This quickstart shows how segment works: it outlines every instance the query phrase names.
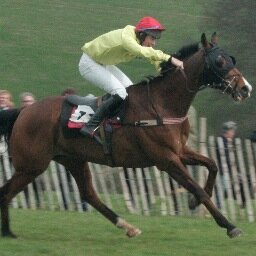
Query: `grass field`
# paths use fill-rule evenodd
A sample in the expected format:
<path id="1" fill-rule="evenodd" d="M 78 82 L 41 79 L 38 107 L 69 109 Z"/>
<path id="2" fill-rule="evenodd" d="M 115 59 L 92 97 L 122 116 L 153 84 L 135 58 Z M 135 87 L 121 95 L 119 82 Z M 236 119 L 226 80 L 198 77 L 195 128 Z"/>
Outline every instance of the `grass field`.
<path id="1" fill-rule="evenodd" d="M 18 94 L 24 91 L 32 91 L 39 99 L 51 95 L 58 95 L 65 87 L 72 86 L 77 88 L 79 94 L 84 95 L 90 92 L 98 95 L 103 93 L 84 81 L 80 75 L 77 67 L 81 52 L 80 48 L 86 42 L 103 33 L 113 29 L 120 28 L 128 24 L 135 24 L 142 16 L 151 15 L 159 19 L 168 28 L 156 47 L 172 53 L 185 44 L 200 40 L 201 33 L 205 32 L 210 36 L 213 31 L 217 31 L 221 36 L 220 44 L 237 58 L 238 66 L 252 84 L 256 83 L 255 66 L 255 48 L 256 44 L 255 35 L 255 6 L 254 1 L 248 0 L 243 1 L 221 0 L 212 1 L 208 0 L 189 0 L 170 1 L 160 0 L 156 1 L 136 0 L 127 1 L 123 0 L 76 0 L 72 1 L 64 0 L 36 0 L 32 1 L 26 0 L 1 0 L 0 17 L 0 88 L 8 89 L 13 93 L 16 103 L 18 103 Z M 255 127 L 255 122 L 252 117 L 255 113 L 254 103 L 256 98 L 255 94 L 244 104 L 235 104 L 227 96 L 212 90 L 200 92 L 193 103 L 200 115 L 208 118 L 209 131 L 216 134 L 222 122 L 230 119 L 238 122 L 239 128 L 237 134 L 247 136 Z M 131 63 L 119 65 L 120 67 L 135 83 L 140 81 L 145 76 L 155 74 L 154 68 L 144 60 L 136 60 Z"/>
<path id="2" fill-rule="evenodd" d="M 237 255 L 250 256 L 254 255 L 256 247 L 255 225 L 247 223 L 236 223 L 245 232 L 241 237 L 234 239 L 229 239 L 226 235 L 224 230 L 219 228 L 212 219 L 202 219 L 178 217 L 149 217 L 129 215 L 125 215 L 126 220 L 140 228 L 143 232 L 140 236 L 130 239 L 125 236 L 122 230 L 118 229 L 97 213 L 57 212 L 18 210 L 12 209 L 11 213 L 13 230 L 19 237 L 15 239 L 0 238 L 0 256 L 37 256 L 41 255 L 58 256 L 105 256 L 109 255 L 114 256 L 170 256 L 174 255 L 199 256 L 232 256 Z"/>

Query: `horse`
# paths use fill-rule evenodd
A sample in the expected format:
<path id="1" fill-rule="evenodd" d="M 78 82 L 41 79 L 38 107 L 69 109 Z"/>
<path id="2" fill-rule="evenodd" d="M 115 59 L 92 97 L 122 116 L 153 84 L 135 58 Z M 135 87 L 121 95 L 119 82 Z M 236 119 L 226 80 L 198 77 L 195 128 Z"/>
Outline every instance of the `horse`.
<path id="1" fill-rule="evenodd" d="M 160 170 L 166 172 L 193 195 L 189 201 L 189 209 L 194 209 L 201 204 L 205 206 L 219 226 L 226 229 L 228 236 L 232 238 L 240 235 L 242 231 L 227 220 L 212 202 L 211 198 L 218 169 L 215 161 L 190 149 L 186 143 L 189 135 L 189 123 L 187 115 L 190 106 L 197 92 L 203 88 L 214 88 L 220 90 L 230 96 L 236 101 L 242 101 L 251 96 L 252 87 L 235 65 L 234 59 L 221 49 L 215 41 L 216 35 L 209 42 L 204 32 L 201 37 L 201 46 L 199 43 L 184 47 L 174 55 L 184 61 L 184 70 L 174 67 L 168 63 L 163 63 L 161 74 L 150 79 L 146 82 L 141 82 L 128 88 L 128 97 L 125 102 L 122 124 L 120 128 L 113 131 L 112 142 L 112 165 L 108 160 L 101 145 L 93 139 L 84 137 L 66 138 L 63 133 L 63 129 L 60 124 L 61 111 L 65 98 L 61 96 L 50 96 L 23 109 L 8 110 L 4 113 L 0 111 L 0 135 L 5 135 L 8 142 L 10 154 L 15 171 L 14 175 L 0 189 L 1 223 L 2 236 L 11 237 L 17 237 L 10 229 L 8 204 L 12 198 L 46 169 L 52 160 L 62 164 L 72 175 L 76 182 L 83 201 L 91 205 L 118 228 L 124 229 L 128 237 L 134 237 L 141 233 L 140 229 L 132 225 L 106 206 L 98 197 L 93 187 L 91 173 L 87 162 L 129 168 L 139 168 L 155 166 Z M 186 165 L 198 165 L 205 166 L 209 173 L 204 189 L 191 177 L 187 169 Z"/>

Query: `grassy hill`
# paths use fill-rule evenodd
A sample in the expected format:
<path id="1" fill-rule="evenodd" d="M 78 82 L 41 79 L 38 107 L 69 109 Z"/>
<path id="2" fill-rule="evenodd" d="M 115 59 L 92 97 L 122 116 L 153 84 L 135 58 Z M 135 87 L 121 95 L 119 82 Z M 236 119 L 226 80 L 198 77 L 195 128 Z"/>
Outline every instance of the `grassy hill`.
<path id="1" fill-rule="evenodd" d="M 255 56 L 255 32 L 255 5 L 253 1 L 218 1 L 190 0 L 169 1 L 161 0 L 157 1 L 135 0 L 128 1 L 120 0 L 76 0 L 70 1 L 64 0 L 60 1 L 56 0 L 13 1 L 1 0 L 0 17 L 0 88 L 10 90 L 13 94 L 17 105 L 20 92 L 31 91 L 40 99 L 50 95 L 58 95 L 65 88 L 71 86 L 77 88 L 79 94 L 84 95 L 88 93 L 101 94 L 102 92 L 89 84 L 80 76 L 77 68 L 81 53 L 80 49 L 82 45 L 100 34 L 116 28 L 120 28 L 128 24 L 134 24 L 143 16 L 150 15 L 156 17 L 166 26 L 167 30 L 158 44 L 157 48 L 170 52 L 177 50 L 181 46 L 193 41 L 199 41 L 202 32 L 207 32 L 209 36 L 214 31 L 218 31 L 221 36 L 221 46 L 225 46 L 238 60 L 238 66 L 252 84 L 255 83 L 256 77 L 254 70 Z M 198 94 L 194 104 L 200 116 L 205 116 L 209 119 L 208 126 L 210 133 L 216 133 L 222 121 L 231 120 L 237 121 L 240 127 L 239 134 L 246 136 L 255 128 L 255 95 L 245 103 L 236 104 L 226 96 L 212 90 L 206 90 Z M 140 81 L 144 76 L 155 73 L 154 68 L 144 60 L 135 60 L 131 63 L 119 65 L 122 70 L 135 82 Z"/>

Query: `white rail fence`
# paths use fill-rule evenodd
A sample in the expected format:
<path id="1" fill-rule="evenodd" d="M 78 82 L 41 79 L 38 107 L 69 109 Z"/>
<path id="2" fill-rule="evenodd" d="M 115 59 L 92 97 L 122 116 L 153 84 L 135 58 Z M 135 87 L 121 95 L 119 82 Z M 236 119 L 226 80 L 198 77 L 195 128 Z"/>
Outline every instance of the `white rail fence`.
<path id="1" fill-rule="evenodd" d="M 134 169 L 112 168 L 90 163 L 94 186 L 102 199 L 109 207 L 119 212 L 127 211 L 134 214 L 155 215 L 195 215 L 202 216 L 209 215 L 206 209 L 202 206 L 192 212 L 188 207 L 188 192 L 169 177 L 167 173 L 161 172 L 155 167 Z M 212 199 L 222 212 L 232 220 L 247 220 L 254 223 L 256 217 L 256 144 L 252 144 L 249 140 L 243 140 L 236 138 L 233 144 L 228 146 L 228 151 L 225 147 L 221 138 L 216 138 L 212 136 L 206 136 L 206 120 L 202 118 L 200 122 L 199 152 L 211 157 L 217 161 L 219 156 L 219 162 L 222 172 L 218 174 Z M 16 196 L 11 202 L 11 206 L 15 208 L 21 208 L 59 210 L 77 211 L 82 212 L 86 210 L 93 211 L 93 208 L 82 202 L 77 187 L 73 178 L 61 165 L 51 162 L 47 170 L 23 191 Z M 14 171 L 3 140 L 0 145 L 0 186 L 11 177 Z M 188 167 L 191 174 L 199 183 L 203 187 L 209 172 L 205 167 Z"/>

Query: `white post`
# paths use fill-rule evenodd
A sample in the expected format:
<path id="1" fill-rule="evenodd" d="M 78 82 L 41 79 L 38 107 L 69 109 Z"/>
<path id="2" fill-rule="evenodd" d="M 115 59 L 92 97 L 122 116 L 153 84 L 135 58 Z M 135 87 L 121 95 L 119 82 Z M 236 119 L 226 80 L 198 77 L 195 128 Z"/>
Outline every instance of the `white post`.
<path id="1" fill-rule="evenodd" d="M 151 174 L 150 175 L 151 171 L 150 168 L 144 168 L 144 173 L 145 173 L 147 188 L 148 186 L 149 196 L 150 204 L 155 204 L 156 202 L 155 196 L 154 193 L 153 185 L 152 181 Z"/>
<path id="2" fill-rule="evenodd" d="M 131 189 L 132 197 L 133 197 L 134 205 L 135 208 L 137 213 L 141 213 L 141 210 L 138 196 L 138 192 L 137 188 L 136 183 L 134 172 L 132 168 L 127 168 L 128 177 L 129 179 L 128 181 L 130 185 Z"/>
<path id="3" fill-rule="evenodd" d="M 217 144 L 219 149 L 221 160 L 222 168 L 223 172 L 223 176 L 224 186 L 225 186 L 228 198 L 227 199 L 228 207 L 230 212 L 230 216 L 231 220 L 236 220 L 236 216 L 235 209 L 234 200 L 232 192 L 232 188 L 231 179 L 229 175 L 227 161 L 225 153 L 223 139 L 220 137 L 218 137 L 217 140 Z"/>
<path id="4" fill-rule="evenodd" d="M 101 187 L 103 193 L 106 201 L 106 205 L 110 208 L 112 208 L 112 205 L 111 200 L 109 195 L 108 190 L 106 185 L 105 176 L 102 169 L 98 164 L 94 164 L 93 167 L 95 171 L 96 175 L 97 174 Z"/>
<path id="5" fill-rule="evenodd" d="M 132 201 L 127 184 L 126 179 L 124 174 L 124 170 L 121 168 L 120 167 L 119 175 L 121 183 L 121 185 L 123 192 L 124 199 L 128 210 L 129 210 L 129 212 L 134 214 L 135 212 L 136 214 L 136 210 L 134 209 Z"/>
<path id="6" fill-rule="evenodd" d="M 4 151 L 3 154 L 3 166 L 5 171 L 5 175 L 7 180 L 11 179 L 12 176 L 11 167 L 9 160 L 9 156 L 8 151 Z M 12 204 L 14 208 L 18 208 L 18 206 L 17 197 L 16 197 L 12 199 Z M 28 208 L 27 207 L 26 201 L 22 201 L 22 205 L 24 208 Z"/>
<path id="7" fill-rule="evenodd" d="M 254 164 L 253 153 L 252 148 L 252 144 L 250 140 L 248 139 L 246 139 L 245 142 L 246 146 L 246 150 L 248 162 L 249 171 L 251 182 L 252 190 L 254 194 L 254 200 L 256 200 L 256 176 L 255 174 L 256 170 L 256 166 Z"/>
<path id="8" fill-rule="evenodd" d="M 223 185 L 220 177 L 220 173 L 218 172 L 216 179 L 216 185 L 218 192 L 218 194 L 215 190 L 216 195 L 218 198 L 221 210 L 224 215 L 227 216 L 227 208 L 226 208 L 224 192 Z M 209 136 L 209 140 L 210 154 L 213 159 L 217 164 L 218 160 L 217 162 L 216 148 L 215 139 L 213 136 Z"/>
<path id="9" fill-rule="evenodd" d="M 161 172 L 154 166 L 153 168 L 156 180 L 157 186 L 157 187 L 159 194 L 161 202 L 161 215 L 167 215 L 167 211 L 166 198 L 164 189 L 161 177 Z"/>
<path id="10" fill-rule="evenodd" d="M 138 182 L 138 185 L 140 193 L 142 205 L 142 209 L 144 214 L 146 215 L 150 215 L 148 202 L 145 188 L 144 183 L 142 172 L 142 169 L 138 168 L 136 168 L 136 174 Z"/>
<path id="11" fill-rule="evenodd" d="M 246 171 L 245 165 L 244 158 L 242 154 L 243 150 L 242 148 L 241 139 L 237 138 L 236 137 L 235 141 L 238 160 L 242 182 L 244 190 L 244 194 L 246 199 L 246 206 L 248 217 L 249 222 L 253 222 L 255 220 L 254 215 L 251 199 L 248 185 L 248 181 Z"/>
<path id="12" fill-rule="evenodd" d="M 73 204 L 72 204 L 70 196 L 69 184 L 67 178 L 67 172 L 64 166 L 60 164 L 57 164 L 58 170 L 59 168 L 60 179 L 61 185 L 62 183 L 63 195 L 64 195 L 67 209 L 71 211 L 74 210 Z"/>
<path id="13" fill-rule="evenodd" d="M 203 117 L 201 117 L 199 121 L 199 152 L 203 155 L 208 156 L 206 144 L 207 142 L 207 119 Z M 199 166 L 198 169 L 198 184 L 203 188 L 204 188 L 206 181 L 207 174 L 206 171 L 205 167 Z M 205 215 L 206 213 L 206 207 L 205 209 L 203 205 L 200 205 L 198 208 L 198 215 L 201 216 Z"/>
<path id="14" fill-rule="evenodd" d="M 58 177 L 57 172 L 56 166 L 55 162 L 51 161 L 50 163 L 50 167 L 52 176 L 53 183 L 55 190 L 56 195 L 57 197 L 58 203 L 60 210 L 64 210 L 65 208 L 64 209 L 64 204 L 63 200 L 60 186 Z"/>
<path id="15" fill-rule="evenodd" d="M 166 192 L 167 199 L 169 206 L 169 214 L 173 216 L 175 215 L 175 209 L 172 193 L 170 185 L 170 182 L 168 173 L 164 172 L 163 173 L 163 179 L 164 185 Z"/>

